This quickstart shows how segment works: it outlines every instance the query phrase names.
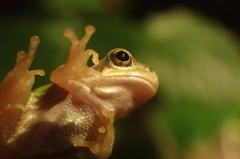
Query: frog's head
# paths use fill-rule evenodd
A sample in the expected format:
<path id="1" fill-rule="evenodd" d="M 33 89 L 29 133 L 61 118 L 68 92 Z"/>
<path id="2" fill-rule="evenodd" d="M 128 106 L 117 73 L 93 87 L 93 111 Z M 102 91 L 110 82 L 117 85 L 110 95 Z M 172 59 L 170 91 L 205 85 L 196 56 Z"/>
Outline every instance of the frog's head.
<path id="1" fill-rule="evenodd" d="M 154 70 L 149 66 L 141 63 L 134 59 L 130 52 L 124 49 L 118 48 L 110 51 L 103 60 L 100 61 L 100 63 L 92 67 L 94 69 L 98 71 L 102 74 L 105 87 L 100 91 L 120 92 L 115 95 L 119 95 L 125 98 L 126 100 L 122 102 L 127 104 L 133 103 L 130 107 L 126 106 L 126 111 L 130 111 L 140 105 L 144 104 L 154 96 L 157 91 L 158 87 L 158 78 Z M 125 110 L 122 107 L 116 115 L 121 117 L 126 115 L 129 113 L 124 112 L 121 115 L 121 110 Z M 119 103 L 120 102 L 121 98 L 119 97 Z M 127 99 L 132 100 L 127 102 Z M 125 97 L 129 95 L 129 98 Z"/>
<path id="2" fill-rule="evenodd" d="M 138 106 L 145 103 L 154 96 L 158 88 L 158 79 L 156 74 L 152 68 L 135 60 L 127 50 L 118 48 L 110 51 L 106 56 L 106 57 L 99 62 L 98 53 L 91 49 L 85 50 L 87 44 L 95 30 L 94 26 L 88 25 L 85 29 L 85 36 L 79 40 L 72 29 L 66 29 L 63 34 L 68 37 L 72 43 L 67 62 L 53 71 L 50 78 L 52 82 L 58 85 L 75 96 L 81 96 L 78 98 L 88 98 L 82 94 L 89 94 L 89 101 L 104 107 L 108 110 L 116 113 L 116 118 L 125 116 L 132 110 Z M 93 67 L 88 67 L 88 62 L 92 54 Z M 80 87 L 85 87 L 85 89 L 75 89 Z M 83 84 L 80 86 L 79 80 Z"/>

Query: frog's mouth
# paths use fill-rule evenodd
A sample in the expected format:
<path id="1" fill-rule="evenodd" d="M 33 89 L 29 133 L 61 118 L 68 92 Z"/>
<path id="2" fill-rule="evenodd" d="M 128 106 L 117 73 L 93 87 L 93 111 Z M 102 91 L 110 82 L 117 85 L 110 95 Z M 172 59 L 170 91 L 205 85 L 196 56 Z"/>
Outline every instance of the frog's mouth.
<path id="1" fill-rule="evenodd" d="M 115 82 L 115 85 L 123 83 L 130 83 L 133 85 L 137 85 L 137 84 L 141 85 L 142 82 L 146 87 L 146 88 L 149 87 L 152 91 L 155 94 L 158 88 L 158 84 L 159 84 L 157 75 L 151 67 L 147 65 L 139 63 L 136 63 L 128 67 L 121 67 L 113 65 L 107 65 L 108 61 L 105 61 L 108 59 L 104 59 L 97 65 L 95 65 L 92 67 L 91 68 L 96 71 L 100 73 L 102 77 L 108 81 L 108 84 L 107 82 L 104 84 L 114 85 Z M 133 81 L 136 83 L 131 83 L 131 81 Z"/>
<path id="2" fill-rule="evenodd" d="M 157 91 L 158 87 L 159 84 L 157 75 L 150 67 L 144 68 L 141 67 L 141 68 L 136 69 L 132 68 L 128 69 L 130 68 L 112 69 L 103 69 L 101 72 L 102 76 L 106 78 L 111 78 L 112 81 L 109 80 L 110 83 L 114 82 L 121 82 L 121 80 L 125 82 L 130 82 L 131 80 L 136 82 L 137 81 L 148 84 L 154 91 L 155 92 Z M 136 70 L 138 71 L 135 71 Z"/>
<path id="3" fill-rule="evenodd" d="M 129 91 L 129 96 L 131 96 L 133 101 L 134 105 L 139 106 L 145 103 L 151 99 L 156 93 L 158 89 L 158 83 L 157 76 L 153 76 L 153 78 L 147 78 L 143 76 L 139 75 L 119 75 L 111 76 L 107 75 L 109 76 L 103 76 L 102 82 L 104 83 L 104 87 L 105 85 L 107 89 L 109 87 L 107 86 L 114 88 L 114 86 L 118 86 Z"/>
<path id="4" fill-rule="evenodd" d="M 152 78 L 147 78 L 142 76 L 134 75 L 129 76 L 127 75 L 118 75 L 114 76 L 104 76 L 104 78 L 106 78 L 109 83 L 114 84 L 112 83 L 120 84 L 120 85 L 124 83 L 128 83 L 129 86 L 130 84 L 132 88 L 135 84 L 136 86 L 136 87 L 140 85 L 144 85 L 149 88 L 148 89 L 152 90 L 152 92 L 156 93 L 158 89 L 158 81 L 157 76 L 155 76 Z"/>
<path id="5" fill-rule="evenodd" d="M 143 77 L 141 76 L 136 76 L 132 78 L 136 78 L 146 82 L 149 83 L 149 84 L 153 89 L 155 92 L 156 93 L 158 89 L 159 82 L 158 81 L 157 75 L 156 74 L 154 75 L 150 75 L 150 78 Z"/>

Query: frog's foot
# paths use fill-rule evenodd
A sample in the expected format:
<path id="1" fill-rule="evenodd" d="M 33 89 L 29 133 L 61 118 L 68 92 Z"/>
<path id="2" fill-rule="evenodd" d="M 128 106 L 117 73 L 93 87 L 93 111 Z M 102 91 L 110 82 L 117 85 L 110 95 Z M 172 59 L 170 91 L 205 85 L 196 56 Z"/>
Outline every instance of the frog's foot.
<path id="1" fill-rule="evenodd" d="M 88 66 L 87 64 L 90 57 L 92 54 L 92 61 L 95 65 L 99 63 L 98 55 L 95 51 L 90 49 L 86 50 L 85 49 L 88 42 L 95 30 L 94 26 L 89 25 L 85 27 L 85 34 L 83 38 L 79 40 L 72 29 L 67 29 L 64 31 L 64 35 L 69 38 L 69 39 L 72 43 L 72 45 L 70 48 L 67 62 L 63 65 L 59 67 L 51 74 L 50 78 L 52 82 L 57 84 L 61 86 L 72 77 L 86 77 L 90 75 L 93 75 L 98 77 L 102 75 L 97 71 L 89 67 Z"/>
<path id="2" fill-rule="evenodd" d="M 109 133 L 108 130 L 108 129 L 104 127 L 99 127 L 98 131 L 99 131 L 100 134 L 97 140 L 95 141 L 87 141 L 83 140 L 73 141 L 73 146 L 78 147 L 86 147 L 89 149 L 93 156 L 100 159 L 106 159 L 111 155 L 113 146 L 114 138 L 114 129 L 112 125 L 111 124 L 111 129 Z"/>
<path id="3" fill-rule="evenodd" d="M 34 80 L 34 75 L 44 75 L 44 70 L 34 70 L 28 71 L 29 68 L 32 63 L 36 49 L 40 41 L 38 37 L 35 36 L 30 39 L 30 45 L 28 53 L 26 53 L 23 51 L 18 52 L 16 62 L 14 67 L 7 75 L 3 81 L 0 85 L 0 148 L 2 151 L 2 147 L 6 144 L 7 139 L 13 134 L 16 127 L 19 121 L 23 111 L 26 107 L 26 104 L 29 98 Z"/>
<path id="4" fill-rule="evenodd" d="M 73 146 L 78 147 L 88 147 L 93 156 L 100 159 L 106 159 L 111 155 L 113 146 L 115 130 L 113 126 L 114 120 L 115 112 L 109 111 L 106 109 L 102 107 L 102 113 L 103 117 L 104 125 L 97 128 L 96 128 L 99 134 L 96 140 L 94 141 L 89 141 L 81 140 L 73 141 Z M 87 136 L 90 137 L 90 136 L 91 135 Z"/>
<path id="5" fill-rule="evenodd" d="M 0 112 L 4 110 L 6 108 L 8 108 L 12 106 L 17 106 L 18 107 L 22 105 L 25 106 L 27 102 L 30 95 L 32 86 L 34 82 L 34 77 L 35 75 L 39 75 L 43 76 L 45 71 L 41 70 L 32 70 L 30 71 L 28 70 L 32 63 L 37 47 L 40 42 L 40 40 L 37 36 L 33 36 L 30 40 L 30 45 L 28 53 L 21 51 L 18 52 L 16 62 L 14 67 L 7 75 L 3 81 L 0 86 Z"/>

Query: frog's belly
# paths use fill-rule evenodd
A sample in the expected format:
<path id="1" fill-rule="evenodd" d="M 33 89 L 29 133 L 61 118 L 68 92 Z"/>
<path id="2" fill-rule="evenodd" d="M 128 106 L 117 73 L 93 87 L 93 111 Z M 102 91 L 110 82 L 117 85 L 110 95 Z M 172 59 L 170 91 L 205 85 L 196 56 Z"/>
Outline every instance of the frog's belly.
<path id="1" fill-rule="evenodd" d="M 33 113 L 26 113 L 22 116 L 34 116 L 29 121 L 20 123 L 17 129 L 11 142 L 9 143 L 12 148 L 20 154 L 29 156 L 41 154 L 53 154 L 66 151 L 74 147 L 73 144 L 75 142 L 81 142 L 84 144 L 85 141 L 96 141 L 99 134 L 98 129 L 103 123 L 99 117 L 95 114 L 100 114 L 98 112 L 87 104 L 82 102 L 72 102 L 71 97 L 67 97 L 64 101 L 53 106 L 37 111 Z"/>

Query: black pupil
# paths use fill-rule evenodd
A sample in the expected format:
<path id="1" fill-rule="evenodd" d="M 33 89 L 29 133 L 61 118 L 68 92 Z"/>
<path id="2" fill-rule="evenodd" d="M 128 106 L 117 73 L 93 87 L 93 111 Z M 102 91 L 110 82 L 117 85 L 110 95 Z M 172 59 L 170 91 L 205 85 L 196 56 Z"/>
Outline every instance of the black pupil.
<path id="1" fill-rule="evenodd" d="M 128 61 L 129 60 L 129 56 L 126 52 L 122 51 L 120 51 L 116 53 L 116 57 L 121 61 Z"/>

